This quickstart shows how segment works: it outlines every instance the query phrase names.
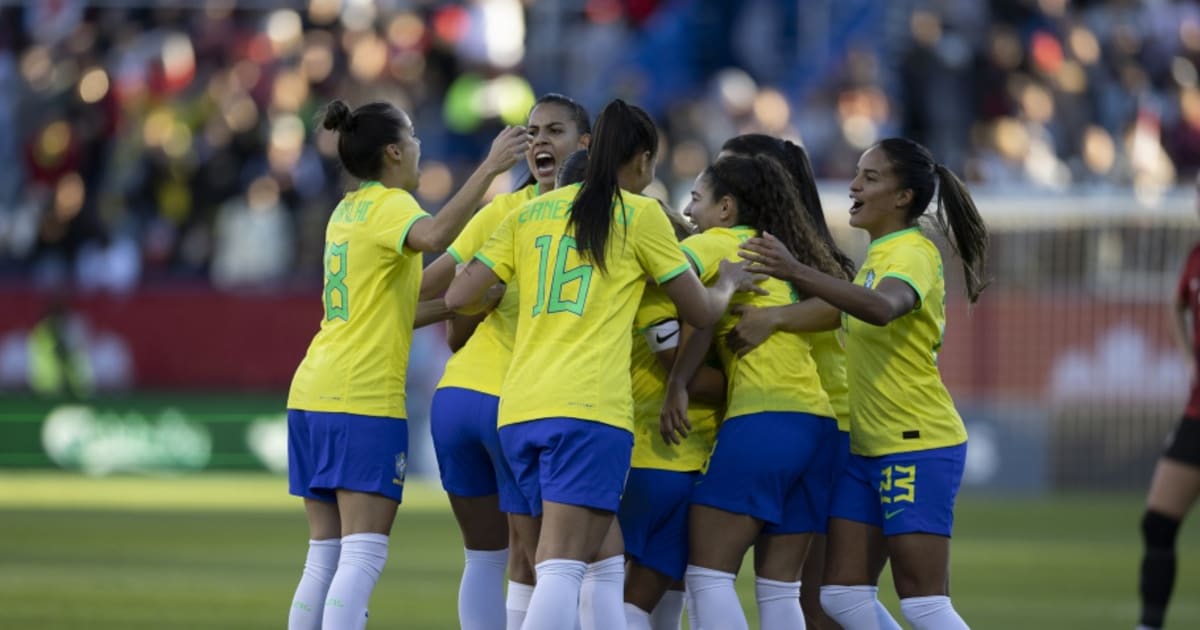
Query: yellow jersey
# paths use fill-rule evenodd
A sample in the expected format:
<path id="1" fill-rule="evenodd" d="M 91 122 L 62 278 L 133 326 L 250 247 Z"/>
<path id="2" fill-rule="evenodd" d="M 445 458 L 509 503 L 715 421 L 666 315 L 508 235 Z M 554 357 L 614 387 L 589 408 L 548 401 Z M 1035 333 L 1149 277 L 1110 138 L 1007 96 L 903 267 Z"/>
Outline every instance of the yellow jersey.
<path id="1" fill-rule="evenodd" d="M 464 346 L 449 359 L 437 388 L 456 387 L 498 396 L 503 378 L 511 358 L 512 346 L 516 330 L 517 290 L 511 283 L 498 305 L 480 323 Z M 507 215 L 513 210 L 538 195 L 540 186 L 535 184 L 510 193 L 499 195 L 475 214 L 446 252 L 460 264 L 469 261 L 481 248 Z"/>
<path id="2" fill-rule="evenodd" d="M 648 276 L 661 284 L 687 271 L 689 265 L 679 250 L 670 222 L 654 199 L 622 191 L 623 205 L 614 202 L 606 272 L 599 271 L 578 249 L 573 233 L 568 229 L 569 212 L 578 188 L 569 187 L 537 197 L 508 215 L 476 258 L 491 268 L 503 282 L 515 281 L 519 293 L 518 322 L 512 359 L 501 389 L 498 426 L 545 418 L 566 417 L 600 422 L 633 432 L 633 418 L 630 375 L 631 331 Z"/>
<path id="3" fill-rule="evenodd" d="M 942 259 L 934 244 L 915 227 L 887 235 L 871 243 L 865 260 L 855 279 L 856 284 L 872 289 L 884 278 L 894 277 L 910 285 L 917 294 L 918 302 L 914 310 L 884 326 L 875 326 L 843 314 L 850 388 L 851 426 L 851 449 L 854 454 L 874 456 L 959 445 L 968 439 L 964 425 L 940 376 L 937 360 L 945 328 L 945 290 Z"/>
<path id="4" fill-rule="evenodd" d="M 355 191 L 344 196 L 327 223 L 324 262 L 323 317 L 319 328 L 294 376 L 288 398 L 287 408 L 399 418 L 407 418 L 405 380 L 422 269 L 422 258 L 404 244 L 413 223 L 428 216 L 406 190 L 385 187 L 378 182 L 365 182 Z"/>
<path id="5" fill-rule="evenodd" d="M 728 312 L 718 321 L 715 338 L 728 383 L 726 419 L 761 412 L 800 412 L 833 418 L 834 414 L 828 396 L 823 389 L 811 351 L 811 335 L 780 331 L 774 333 L 761 345 L 741 358 L 729 351 L 727 344 L 720 342 L 737 323 L 738 318 Z M 696 267 L 702 280 L 710 285 L 717 278 L 720 260 L 739 261 L 739 245 L 756 235 L 756 230 L 747 226 L 736 226 L 731 228 L 713 228 L 683 240 L 681 247 Z M 789 284 L 774 278 L 769 278 L 759 285 L 770 293 L 765 296 L 749 293 L 736 293 L 730 305 L 747 304 L 758 307 L 778 306 L 794 303 L 797 297 Z"/>
<path id="6" fill-rule="evenodd" d="M 637 310 L 632 345 L 631 367 L 632 393 L 634 408 L 634 444 L 631 467 L 687 472 L 700 470 L 711 452 L 716 436 L 721 411 L 719 407 L 691 401 L 688 408 L 688 416 L 692 429 L 680 445 L 667 444 L 660 432 L 660 414 L 665 397 L 668 374 L 644 338 L 647 329 L 656 324 L 678 318 L 675 306 L 660 287 L 648 287 Z"/>
<path id="7" fill-rule="evenodd" d="M 841 329 L 810 334 L 812 356 L 816 364 L 821 384 L 829 398 L 840 431 L 850 431 L 850 416 L 849 387 L 846 366 L 846 357 L 844 335 Z"/>

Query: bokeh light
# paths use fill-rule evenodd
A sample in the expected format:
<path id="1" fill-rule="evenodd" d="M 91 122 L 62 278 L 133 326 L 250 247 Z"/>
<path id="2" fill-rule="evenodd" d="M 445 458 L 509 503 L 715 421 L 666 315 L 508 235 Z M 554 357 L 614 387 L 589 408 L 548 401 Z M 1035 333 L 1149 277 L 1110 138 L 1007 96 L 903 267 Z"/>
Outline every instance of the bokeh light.
<path id="1" fill-rule="evenodd" d="M 371 30 L 376 18 L 377 10 L 374 0 L 347 0 L 341 12 L 341 25 L 350 32 L 359 32 Z"/>
<path id="2" fill-rule="evenodd" d="M 1071 29 L 1069 37 L 1069 42 L 1070 48 L 1075 57 L 1085 65 L 1091 65 L 1097 63 L 1100 58 L 1100 46 L 1099 42 L 1093 33 L 1080 25 Z"/>
<path id="3" fill-rule="evenodd" d="M 304 51 L 301 57 L 301 69 L 307 79 L 310 83 L 317 84 L 326 80 L 332 72 L 334 64 L 333 48 L 335 44 L 333 37 L 326 31 L 315 31 L 308 33 Z"/>
<path id="4" fill-rule="evenodd" d="M 367 34 L 357 40 L 351 53 L 350 66 L 351 74 L 358 80 L 366 82 L 371 81 L 379 77 L 386 67 L 388 59 L 388 48 L 386 43 L 380 38 L 373 34 Z"/>
<path id="5" fill-rule="evenodd" d="M 422 161 L 419 183 L 419 193 L 422 198 L 432 203 L 440 203 L 448 198 L 453 189 L 454 181 L 453 175 L 448 166 L 443 163 L 435 161 Z"/>
<path id="6" fill-rule="evenodd" d="M 303 39 L 301 16 L 294 11 L 285 9 L 272 12 L 267 19 L 266 30 L 275 56 L 283 56 L 299 49 Z"/>
<path id="7" fill-rule="evenodd" d="M 686 179 L 694 178 L 708 166 L 709 160 L 709 153 L 704 144 L 694 140 L 686 140 L 677 145 L 671 155 L 671 169 L 674 176 Z"/>
<path id="8" fill-rule="evenodd" d="M 270 210 L 277 206 L 280 194 L 280 187 L 278 183 L 273 177 L 264 175 L 257 178 L 248 187 L 246 195 L 248 206 L 252 211 L 260 212 Z"/>
<path id="9" fill-rule="evenodd" d="M 416 15 L 407 12 L 396 15 L 389 24 L 387 30 L 389 43 L 401 49 L 416 48 L 422 44 L 426 31 L 424 22 Z"/>
<path id="10" fill-rule="evenodd" d="M 785 97 L 778 91 L 774 89 L 763 89 L 755 98 L 753 108 L 756 117 L 768 132 L 777 134 L 787 128 L 791 114 L 790 107 Z"/>
<path id="11" fill-rule="evenodd" d="M 1100 174 L 1106 174 L 1113 168 L 1116 158 L 1116 146 L 1111 136 L 1101 127 L 1090 125 L 1085 132 L 1082 151 L 1084 162 L 1093 173 Z"/>
<path id="12" fill-rule="evenodd" d="M 934 47 L 942 37 L 942 27 L 941 18 L 933 12 L 925 10 L 918 10 L 913 12 L 910 18 L 910 30 L 914 39 L 923 46 Z"/>
<path id="13" fill-rule="evenodd" d="M 1175 82 L 1181 87 L 1192 88 L 1196 87 L 1198 82 L 1197 71 L 1196 67 L 1191 60 L 1185 57 L 1177 56 L 1172 60 L 1171 69 L 1171 75 Z"/>
<path id="14" fill-rule="evenodd" d="M 716 85 L 721 102 L 727 111 L 734 115 L 741 115 L 752 110 L 758 87 L 753 78 L 742 69 L 730 68 L 721 71 L 716 78 Z"/>
<path id="15" fill-rule="evenodd" d="M 61 177 L 56 184 L 54 192 L 54 215 L 57 220 L 65 222 L 75 217 L 81 211 L 85 198 L 85 184 L 80 174 L 76 172 L 70 172 Z"/>
<path id="16" fill-rule="evenodd" d="M 91 104 L 95 104 L 104 98 L 108 93 L 110 87 L 108 76 L 104 69 L 99 67 L 93 67 L 84 72 L 80 80 L 78 92 L 81 100 L 86 103 Z"/>
<path id="17" fill-rule="evenodd" d="M 308 6 L 308 16 L 310 21 L 318 25 L 328 25 L 337 20 L 342 8 L 342 4 L 341 0 L 310 0 Z"/>

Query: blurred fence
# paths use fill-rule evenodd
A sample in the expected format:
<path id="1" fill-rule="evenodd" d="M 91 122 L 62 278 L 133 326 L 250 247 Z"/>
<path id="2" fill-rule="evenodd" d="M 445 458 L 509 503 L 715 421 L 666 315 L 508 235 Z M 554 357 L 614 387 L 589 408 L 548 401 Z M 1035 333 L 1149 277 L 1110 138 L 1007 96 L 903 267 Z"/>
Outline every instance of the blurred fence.
<path id="1" fill-rule="evenodd" d="M 1183 410 L 1191 367 L 1174 343 L 1168 311 L 1180 267 L 1189 247 L 1200 239 L 1191 192 L 1177 191 L 1151 199 L 1123 190 L 1056 196 L 1026 197 L 982 190 L 976 200 L 992 228 L 991 283 L 978 305 L 968 308 L 962 296 L 961 273 L 947 253 L 948 325 L 940 361 L 943 374 L 972 434 L 967 486 L 1024 492 L 1064 488 L 1112 489 L 1142 487 L 1169 428 Z M 9 393 L 0 398 L 0 466 L 60 466 L 100 473 L 124 470 L 260 467 L 279 470 L 285 464 L 283 408 L 288 381 L 319 321 L 319 291 L 237 294 L 205 289 L 147 289 L 122 297 L 77 294 L 53 308 L 55 297 L 9 287 L 0 317 L 0 385 Z M 418 333 L 409 372 L 414 471 L 433 471 L 427 426 L 428 403 L 447 355 L 439 326 Z M 87 372 L 80 387 L 28 393 L 38 364 L 36 332 L 52 310 L 65 313 L 59 334 Z M 831 225 L 854 259 L 863 259 L 865 235 L 844 227 L 845 190 L 830 189 L 825 199 Z"/>

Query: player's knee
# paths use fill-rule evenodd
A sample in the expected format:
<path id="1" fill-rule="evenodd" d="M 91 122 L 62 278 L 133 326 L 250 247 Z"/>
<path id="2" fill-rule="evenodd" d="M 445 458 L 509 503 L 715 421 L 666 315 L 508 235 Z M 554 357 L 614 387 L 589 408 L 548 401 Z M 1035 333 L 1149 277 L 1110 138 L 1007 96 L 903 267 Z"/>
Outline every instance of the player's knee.
<path id="1" fill-rule="evenodd" d="M 1170 549 L 1175 547 L 1178 532 L 1180 525 L 1179 521 L 1162 513 L 1152 510 L 1147 510 L 1141 522 L 1141 529 L 1144 541 L 1148 548 Z"/>

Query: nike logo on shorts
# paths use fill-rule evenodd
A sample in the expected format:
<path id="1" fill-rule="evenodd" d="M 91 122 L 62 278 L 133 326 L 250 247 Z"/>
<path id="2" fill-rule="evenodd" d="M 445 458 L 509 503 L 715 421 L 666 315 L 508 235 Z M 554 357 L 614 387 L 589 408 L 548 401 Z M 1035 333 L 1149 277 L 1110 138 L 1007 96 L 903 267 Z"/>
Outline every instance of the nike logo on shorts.
<path id="1" fill-rule="evenodd" d="M 657 343 L 662 343 L 674 336 L 678 334 L 679 330 L 675 330 L 664 335 L 656 334 L 655 337 Z"/>
<path id="2" fill-rule="evenodd" d="M 885 511 L 884 516 L 885 520 L 889 520 L 895 516 L 899 514 L 905 510 L 905 508 L 901 508 L 893 511 Z"/>

